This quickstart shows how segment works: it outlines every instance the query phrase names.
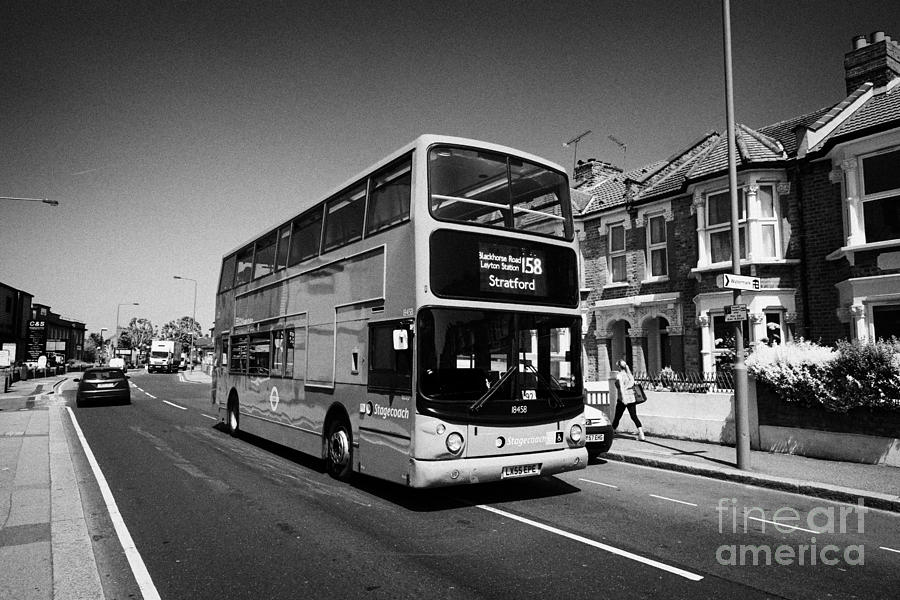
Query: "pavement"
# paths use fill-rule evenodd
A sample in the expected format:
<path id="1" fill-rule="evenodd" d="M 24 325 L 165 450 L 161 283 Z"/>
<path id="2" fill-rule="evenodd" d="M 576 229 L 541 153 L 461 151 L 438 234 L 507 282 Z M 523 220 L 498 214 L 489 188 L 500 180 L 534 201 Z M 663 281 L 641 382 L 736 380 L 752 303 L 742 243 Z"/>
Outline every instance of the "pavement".
<path id="1" fill-rule="evenodd" d="M 87 483 L 76 475 L 75 460 L 82 460 L 84 453 L 64 400 L 53 392 L 65 379 L 77 377 L 77 373 L 14 383 L 6 393 L 0 393 L 0 566 L 0 598 L 21 600 L 44 599 L 106 599 L 88 527 L 89 516 L 82 501 Z M 791 455 L 752 451 L 750 470 L 736 469 L 734 448 L 698 442 L 649 437 L 642 442 L 626 435 L 618 437 L 603 458 L 694 474 L 855 504 L 861 497 L 867 507 L 900 512 L 900 468 L 829 461 Z M 185 380 L 208 383 L 209 376 L 198 369 L 180 373 Z"/>
<path id="2" fill-rule="evenodd" d="M 866 506 L 900 513 L 900 468 L 890 466 L 865 464 L 817 459 L 794 455 L 750 450 L 749 469 L 737 469 L 736 448 L 728 446 L 693 441 L 646 436 L 646 441 L 640 441 L 628 434 L 617 434 L 610 451 L 600 456 L 606 459 L 677 471 L 854 504 L 861 498 Z"/>

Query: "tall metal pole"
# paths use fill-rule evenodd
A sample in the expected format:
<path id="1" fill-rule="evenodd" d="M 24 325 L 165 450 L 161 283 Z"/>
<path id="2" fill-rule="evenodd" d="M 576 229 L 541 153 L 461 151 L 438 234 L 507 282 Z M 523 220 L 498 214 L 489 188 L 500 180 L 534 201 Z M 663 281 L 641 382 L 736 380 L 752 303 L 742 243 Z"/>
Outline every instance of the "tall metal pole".
<path id="1" fill-rule="evenodd" d="M 731 214 L 732 271 L 736 276 L 741 274 L 740 262 L 739 211 L 736 169 L 736 157 L 731 38 L 730 17 L 730 0 L 722 0 L 723 16 L 726 93 L 726 108 L 728 155 L 728 173 L 730 194 Z M 734 398 L 737 468 L 747 470 L 751 468 L 747 369 L 744 357 L 743 321 L 734 321 L 735 356 L 734 365 Z M 733 290 L 733 304 L 739 304 L 741 291 Z"/>
<path id="2" fill-rule="evenodd" d="M 192 316 L 191 342 L 189 360 L 193 362 L 195 339 L 195 335 L 193 328 L 196 323 L 196 310 L 197 288 L 197 280 L 175 275 L 173 279 L 187 280 L 193 282 L 194 286 L 193 311 Z"/>
<path id="3" fill-rule="evenodd" d="M 130 305 L 137 306 L 140 304 L 136 302 L 130 303 L 119 303 L 117 306 L 116 329 L 116 336 L 117 340 L 116 344 L 118 345 L 120 334 L 119 321 L 120 307 Z"/>

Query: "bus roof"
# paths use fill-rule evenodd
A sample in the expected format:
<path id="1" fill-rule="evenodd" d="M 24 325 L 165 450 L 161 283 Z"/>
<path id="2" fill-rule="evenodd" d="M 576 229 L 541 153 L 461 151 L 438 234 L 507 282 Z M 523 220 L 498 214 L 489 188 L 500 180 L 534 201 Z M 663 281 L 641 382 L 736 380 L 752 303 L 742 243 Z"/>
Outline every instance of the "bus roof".
<path id="1" fill-rule="evenodd" d="M 566 173 L 565 169 L 556 163 L 535 155 L 507 146 L 473 139 L 437 134 L 423 134 L 393 152 L 330 190 L 322 196 L 305 203 L 300 211 L 294 209 L 282 218 L 277 220 L 270 226 L 243 241 L 223 254 L 223 259 L 252 243 L 265 232 L 273 231 L 283 224 L 290 221 L 318 203 L 340 192 L 355 182 L 417 148 L 426 148 L 437 143 L 478 147 L 483 149 L 516 156 L 549 167 L 562 173 Z"/>

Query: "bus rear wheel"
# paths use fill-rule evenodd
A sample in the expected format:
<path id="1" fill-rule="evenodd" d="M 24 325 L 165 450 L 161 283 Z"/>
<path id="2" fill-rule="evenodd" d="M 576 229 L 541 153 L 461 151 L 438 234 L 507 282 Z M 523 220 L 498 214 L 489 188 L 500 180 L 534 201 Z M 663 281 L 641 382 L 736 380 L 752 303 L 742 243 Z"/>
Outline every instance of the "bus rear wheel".
<path id="1" fill-rule="evenodd" d="M 238 402 L 236 398 L 232 397 L 228 403 L 226 418 L 226 429 L 229 434 L 233 436 L 237 436 L 239 429 L 239 415 Z"/>
<path id="2" fill-rule="evenodd" d="M 352 456 L 353 452 L 350 428 L 343 418 L 330 421 L 326 442 L 326 467 L 328 472 L 333 478 L 343 481 L 349 480 L 352 472 Z"/>

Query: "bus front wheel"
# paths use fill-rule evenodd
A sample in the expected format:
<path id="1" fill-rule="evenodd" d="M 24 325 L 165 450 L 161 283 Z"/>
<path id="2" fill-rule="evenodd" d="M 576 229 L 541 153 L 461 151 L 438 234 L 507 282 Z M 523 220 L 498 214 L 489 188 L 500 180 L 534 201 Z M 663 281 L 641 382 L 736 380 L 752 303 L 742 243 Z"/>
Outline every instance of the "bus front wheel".
<path id="1" fill-rule="evenodd" d="M 350 477 L 352 470 L 352 439 L 349 425 L 342 419 L 338 418 L 331 421 L 328 430 L 326 454 L 326 464 L 329 474 L 336 479 L 346 482 Z"/>

